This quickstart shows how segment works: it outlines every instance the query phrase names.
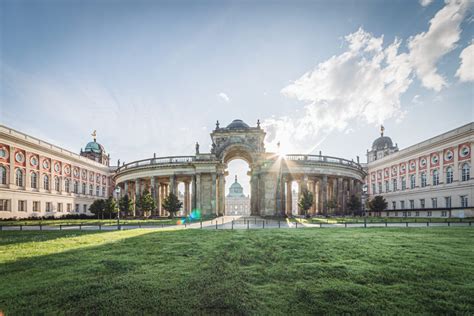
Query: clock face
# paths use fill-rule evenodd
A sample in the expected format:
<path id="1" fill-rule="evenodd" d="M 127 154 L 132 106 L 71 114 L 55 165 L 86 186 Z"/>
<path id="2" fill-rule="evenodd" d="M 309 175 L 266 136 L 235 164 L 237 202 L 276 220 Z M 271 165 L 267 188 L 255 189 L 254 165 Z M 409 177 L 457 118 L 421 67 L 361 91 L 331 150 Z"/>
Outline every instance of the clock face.
<path id="1" fill-rule="evenodd" d="M 463 158 L 469 155 L 470 151 L 470 148 L 466 145 L 464 145 L 461 149 L 460 154 L 462 158 L 463 156 Z"/>
<path id="2" fill-rule="evenodd" d="M 16 161 L 20 163 L 24 161 L 24 157 L 22 153 L 18 152 L 19 153 L 16 153 L 15 157 Z"/>
<path id="3" fill-rule="evenodd" d="M 431 159 L 431 161 L 433 164 L 437 164 L 439 160 L 439 159 L 438 155 L 433 155 Z"/>
<path id="4" fill-rule="evenodd" d="M 446 161 L 450 161 L 452 160 L 454 156 L 452 151 L 450 150 L 448 150 L 445 155 L 445 159 Z"/>
<path id="5" fill-rule="evenodd" d="M 31 165 L 36 167 L 38 165 L 38 161 L 36 157 L 34 157 L 34 156 L 30 158 L 30 163 Z"/>
<path id="6" fill-rule="evenodd" d="M 423 157 L 420 161 L 420 165 L 423 167 L 425 167 L 427 163 L 426 159 L 424 158 Z"/>

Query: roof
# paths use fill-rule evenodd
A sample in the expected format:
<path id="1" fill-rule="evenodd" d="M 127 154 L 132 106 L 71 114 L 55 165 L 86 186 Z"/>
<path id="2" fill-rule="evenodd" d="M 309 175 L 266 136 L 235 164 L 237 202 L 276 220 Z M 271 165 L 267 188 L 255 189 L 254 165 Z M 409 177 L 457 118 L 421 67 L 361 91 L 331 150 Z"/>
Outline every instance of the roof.
<path id="1" fill-rule="evenodd" d="M 89 142 L 86 146 L 84 152 L 91 152 L 99 154 L 102 154 L 104 151 L 104 147 L 100 144 L 98 143 L 94 140 L 93 142 Z"/>
<path id="2" fill-rule="evenodd" d="M 393 143 L 390 137 L 385 136 L 381 136 L 374 141 L 372 145 L 372 150 L 381 150 L 387 148 L 391 148 L 393 147 Z"/>
<path id="3" fill-rule="evenodd" d="M 225 128 L 230 129 L 246 129 L 251 128 L 246 123 L 239 119 L 235 119 Z"/>

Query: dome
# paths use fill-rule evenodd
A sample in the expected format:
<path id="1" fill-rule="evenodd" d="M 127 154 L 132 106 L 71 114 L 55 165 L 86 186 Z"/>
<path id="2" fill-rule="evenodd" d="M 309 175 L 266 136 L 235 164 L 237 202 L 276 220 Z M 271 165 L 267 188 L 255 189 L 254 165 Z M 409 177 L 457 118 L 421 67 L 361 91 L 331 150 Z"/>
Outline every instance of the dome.
<path id="1" fill-rule="evenodd" d="M 228 197 L 245 197 L 245 195 L 243 193 L 243 187 L 239 184 L 237 180 L 237 176 L 235 176 L 235 182 L 230 186 L 229 191 Z"/>
<path id="2" fill-rule="evenodd" d="M 382 150 L 386 148 L 391 148 L 393 147 L 393 143 L 390 137 L 385 136 L 381 136 L 374 141 L 372 146 L 372 150 Z"/>
<path id="3" fill-rule="evenodd" d="M 234 119 L 227 127 L 227 129 L 248 129 L 249 127 L 246 123 L 239 119 Z"/>
<path id="4" fill-rule="evenodd" d="M 104 147 L 95 141 L 92 142 L 89 142 L 86 146 L 84 152 L 91 152 L 100 154 L 104 152 Z"/>

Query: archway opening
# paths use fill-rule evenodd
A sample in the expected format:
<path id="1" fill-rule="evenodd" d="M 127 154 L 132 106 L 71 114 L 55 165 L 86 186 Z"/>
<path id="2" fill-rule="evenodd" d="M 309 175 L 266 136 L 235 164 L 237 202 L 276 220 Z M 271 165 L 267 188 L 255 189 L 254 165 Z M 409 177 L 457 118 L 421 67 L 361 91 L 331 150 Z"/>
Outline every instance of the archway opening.
<path id="1" fill-rule="evenodd" d="M 298 182 L 296 181 L 292 181 L 291 184 L 292 195 L 291 207 L 292 205 L 291 212 L 293 216 L 295 216 L 299 214 L 299 209 L 298 205 L 299 199 L 299 189 Z"/>
<path id="2" fill-rule="evenodd" d="M 251 191 L 250 186 L 249 165 L 244 159 L 234 159 L 227 163 L 225 183 L 225 215 L 233 216 L 249 216 L 251 212 L 250 209 L 250 197 Z"/>

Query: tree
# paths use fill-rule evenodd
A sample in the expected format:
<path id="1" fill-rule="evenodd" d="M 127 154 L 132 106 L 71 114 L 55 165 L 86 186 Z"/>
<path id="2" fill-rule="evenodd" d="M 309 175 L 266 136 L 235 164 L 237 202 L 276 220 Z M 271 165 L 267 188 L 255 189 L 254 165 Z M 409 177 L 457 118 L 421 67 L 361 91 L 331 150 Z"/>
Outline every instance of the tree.
<path id="1" fill-rule="evenodd" d="M 124 213 L 126 215 L 130 215 L 133 209 L 133 201 L 129 198 L 128 194 L 125 194 L 119 201 L 119 207 L 120 211 Z"/>
<path id="2" fill-rule="evenodd" d="M 170 213 L 170 218 L 173 218 L 175 213 L 179 211 L 182 208 L 183 204 L 178 198 L 175 194 L 171 193 L 163 200 L 162 206 L 163 208 Z"/>
<path id="3" fill-rule="evenodd" d="M 118 211 L 118 207 L 116 202 L 112 195 L 105 201 L 104 210 L 105 214 L 108 214 L 110 219 L 115 216 Z"/>
<path id="4" fill-rule="evenodd" d="M 351 195 L 351 196 L 347 204 L 348 209 L 352 211 L 353 215 L 354 214 L 360 215 L 362 203 L 361 204 L 360 198 L 355 195 Z"/>
<path id="5" fill-rule="evenodd" d="M 303 190 L 301 197 L 298 203 L 298 205 L 299 209 L 303 211 L 303 216 L 304 214 L 307 218 L 309 216 L 307 213 L 308 210 L 312 207 L 313 203 L 313 195 L 309 190 L 305 189 L 306 190 Z"/>
<path id="6" fill-rule="evenodd" d="M 99 218 L 103 218 L 104 211 L 105 207 L 105 201 L 101 199 L 96 199 L 98 200 L 94 200 L 94 201 L 89 207 L 89 211 L 94 214 Z"/>
<path id="7" fill-rule="evenodd" d="M 337 207 L 337 203 L 335 199 L 331 200 L 328 200 L 326 203 L 327 210 L 331 211 L 329 210 L 335 211 L 333 210 Z"/>
<path id="8" fill-rule="evenodd" d="M 385 199 L 381 196 L 377 195 L 379 196 L 375 196 L 370 202 L 369 200 L 369 209 L 372 211 L 377 212 L 381 212 L 385 210 L 387 208 L 388 204 Z"/>
<path id="9" fill-rule="evenodd" d="M 156 208 L 156 204 L 150 192 L 146 189 L 145 189 L 142 194 L 137 200 L 136 205 L 143 213 L 145 216 L 154 209 Z"/>

